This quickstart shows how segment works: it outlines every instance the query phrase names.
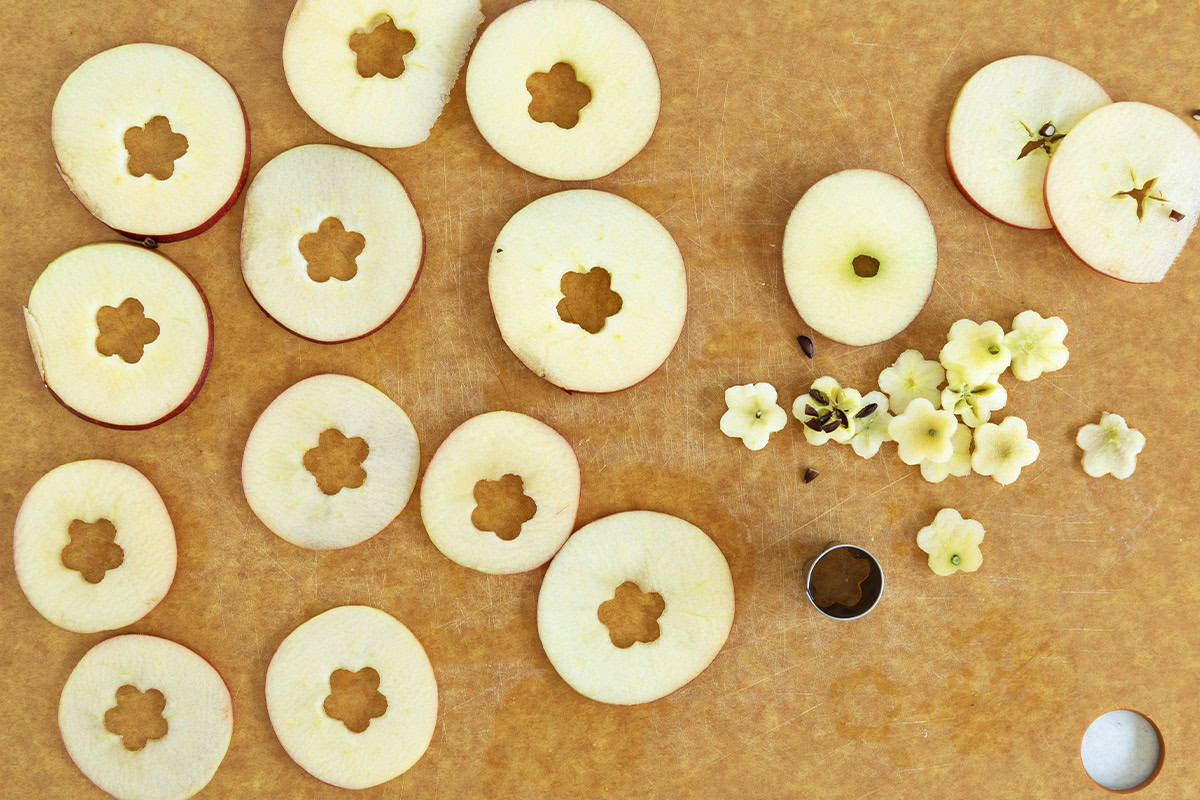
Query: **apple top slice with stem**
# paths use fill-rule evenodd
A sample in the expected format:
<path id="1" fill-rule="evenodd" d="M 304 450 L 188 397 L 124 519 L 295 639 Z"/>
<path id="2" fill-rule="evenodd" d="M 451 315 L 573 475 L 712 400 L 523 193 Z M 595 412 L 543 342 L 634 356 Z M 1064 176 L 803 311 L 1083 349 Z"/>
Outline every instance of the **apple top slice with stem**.
<path id="1" fill-rule="evenodd" d="M 1061 143 L 1046 175 L 1045 198 L 1050 217 L 1067 246 L 1084 262 L 1101 273 L 1129 282 L 1148 283 L 1161 281 L 1183 248 L 1200 215 L 1200 139 L 1181 118 L 1156 106 L 1135 102 L 1120 102 L 1098 109 L 1083 119 Z"/>
<path id="2" fill-rule="evenodd" d="M 946 154 L 950 173 L 965 196 L 979 209 L 1002 222 L 1022 228 L 1048 229 L 1052 226 L 1044 206 L 1042 191 L 1047 164 L 1060 141 L 1086 114 L 1112 101 L 1097 81 L 1066 63 L 1042 56 L 1020 55 L 993 61 L 974 74 L 962 88 L 951 113 L 947 130 Z"/>

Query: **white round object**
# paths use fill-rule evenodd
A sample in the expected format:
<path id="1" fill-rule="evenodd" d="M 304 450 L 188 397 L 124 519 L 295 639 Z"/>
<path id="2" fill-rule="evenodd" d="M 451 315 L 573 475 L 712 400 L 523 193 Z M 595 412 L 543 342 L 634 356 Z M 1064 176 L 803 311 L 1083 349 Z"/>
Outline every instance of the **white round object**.
<path id="1" fill-rule="evenodd" d="M 269 316 L 299 335 L 318 342 L 339 342 L 366 336 L 384 325 L 402 306 L 414 286 L 421 266 L 424 247 L 422 228 L 414 208 L 402 184 L 387 168 L 369 156 L 344 147 L 317 144 L 296 147 L 273 158 L 256 176 L 247 192 L 241 240 L 242 274 L 253 297 Z M 308 262 L 299 245 L 305 236 L 316 234 L 328 218 L 337 219 L 347 235 L 361 235 L 363 248 L 355 260 L 356 272 L 348 281 L 331 276 L 319 281 L 310 276 Z"/>
<path id="2" fill-rule="evenodd" d="M 601 702 L 628 705 L 650 702 L 677 690 L 701 673 L 715 657 L 727 639 L 734 613 L 733 585 L 728 565 L 720 550 L 702 530 L 676 517 L 649 511 L 629 511 L 602 518 L 582 527 L 570 537 L 548 568 L 537 599 L 538 631 L 545 652 L 559 675 L 579 693 Z M 643 593 L 659 593 L 666 605 L 658 620 L 659 638 L 649 642 L 636 642 L 626 648 L 618 648 L 598 616 L 600 604 L 613 599 L 617 586 L 633 581 Z"/>
<path id="3" fill-rule="evenodd" d="M 651 137 L 659 115 L 660 89 L 656 66 L 643 40 L 622 17 L 595 0 L 530 0 L 502 14 L 484 30 L 467 67 L 466 92 L 470 112 L 480 133 L 501 156 L 525 170 L 557 180 L 587 180 L 601 177 L 618 169 L 641 151 Z M 532 98 L 526 82 L 534 73 L 545 73 L 560 62 L 573 67 L 577 81 L 589 86 L 591 101 L 580 110 L 577 125 L 564 129 L 552 122 L 537 122 L 528 113 Z"/>
<path id="4" fill-rule="evenodd" d="M 300 625 L 285 638 L 274 655 L 267 670 L 265 690 L 270 722 L 282 745 L 294 761 L 317 779 L 340 788 L 361 789 L 379 785 L 404 773 L 420 759 L 431 742 L 436 723 L 438 702 L 437 685 L 431 664 L 420 643 L 407 627 L 385 612 L 367 606 L 342 606 L 326 611 Z M 377 690 L 388 702 L 383 715 L 370 720 L 363 732 L 353 732 L 340 720 L 325 713 L 324 702 L 331 693 L 330 678 L 336 670 L 358 671 L 371 667 L 380 676 Z"/>
<path id="5" fill-rule="evenodd" d="M 933 227 L 922 199 L 908 184 L 889 174 L 872 170 L 854 169 L 835 173 L 817 182 L 803 196 L 791 214 L 785 230 L 783 260 L 785 282 L 795 308 L 807 324 L 830 339 L 856 346 L 873 344 L 895 337 L 915 319 L 930 295 L 937 266 L 937 245 Z M 877 261 L 877 271 L 872 277 L 860 277 L 853 262 L 861 255 Z"/>
<path id="6" fill-rule="evenodd" d="M 1080 121 L 1060 144 L 1046 175 L 1045 199 L 1052 222 L 1068 247 L 1092 269 L 1127 282 L 1148 283 L 1161 281 L 1185 245 L 1200 216 L 1200 138 L 1185 121 L 1163 109 L 1143 103 L 1121 102 L 1099 108 Z M 1140 202 L 1125 192 L 1148 188 L 1146 201 Z"/>
<path id="7" fill-rule="evenodd" d="M 34 608 L 50 622 L 72 632 L 89 633 L 125 627 L 143 617 L 161 601 L 172 583 L 176 566 L 176 542 L 169 514 L 155 488 L 139 471 L 125 464 L 106 460 L 86 460 L 64 464 L 43 475 L 26 494 L 17 516 L 13 537 L 14 566 L 19 584 Z M 91 583 L 78 571 L 63 565 L 63 550 L 71 544 L 69 529 L 74 520 L 90 523 L 106 518 L 117 531 L 113 543 L 123 551 L 120 565 L 104 572 L 98 583 Z"/>
<path id="8" fill-rule="evenodd" d="M 119 800 L 186 800 L 201 791 L 209 782 L 226 754 L 232 733 L 232 706 L 228 689 L 217 672 L 206 660 L 187 648 L 168 640 L 146 635 L 122 635 L 100 642 L 86 653 L 69 676 L 60 696 L 58 719 L 60 731 L 69 756 L 90 781 Z M 158 690 L 166 700 L 161 714 L 168 726 L 164 737 L 147 741 L 144 747 L 133 751 L 125 749 L 122 737 L 105 728 L 105 713 L 117 705 L 116 692 L 126 685 L 143 692 Z"/>
<path id="9" fill-rule="evenodd" d="M 1125 791 L 1139 787 L 1152 778 L 1161 763 L 1162 751 L 1161 737 L 1156 727 L 1143 715 L 1129 710 L 1113 710 L 1095 719 L 1085 731 L 1081 744 L 1081 759 L 1088 775 L 1101 786 L 1116 791 Z"/>
<path id="10" fill-rule="evenodd" d="M 133 244 L 105 243 L 82 246 L 63 254 L 48 265 L 35 282 L 24 312 L 28 336 L 42 380 L 57 399 L 80 416 L 110 427 L 137 429 L 159 424 L 183 410 L 196 396 L 205 378 L 212 355 L 212 318 L 206 299 L 195 281 L 172 261 L 157 252 Z M 128 363 L 122 354 L 104 355 L 96 347 L 101 333 L 97 317 L 102 308 L 118 309 L 128 299 L 136 300 L 143 307 L 143 315 L 158 325 L 157 336 L 145 344 L 140 358 Z"/>
<path id="11" fill-rule="evenodd" d="M 534 569 L 549 560 L 567 539 L 574 524 L 580 494 L 580 471 L 573 448 L 557 431 L 532 417 L 509 411 L 496 411 L 477 416 L 461 424 L 442 442 L 425 471 L 420 494 L 422 519 L 432 542 L 444 555 L 462 566 L 493 574 L 510 574 Z M 506 541 L 490 531 L 481 531 L 471 520 L 477 505 L 473 490 L 480 480 L 497 481 L 509 474 L 521 477 L 523 493 L 537 504 L 534 516 L 522 524 L 517 538 Z"/>
<path id="12" fill-rule="evenodd" d="M 645 210 L 618 196 L 594 190 L 570 190 L 540 198 L 519 211 L 503 227 L 492 249 L 488 279 L 492 306 L 503 339 L 517 357 L 536 374 L 565 389 L 590 392 L 609 392 L 627 388 L 648 377 L 666 360 L 678 340 L 686 314 L 687 292 L 683 258 L 669 232 Z M 564 322 L 557 307 L 564 298 L 560 283 L 567 272 L 586 273 L 599 266 L 611 275 L 610 290 L 621 297 L 621 307 L 597 333 L 590 333 L 578 324 Z"/>
<path id="13" fill-rule="evenodd" d="M 359 145 L 390 148 L 407 147 L 425 141 L 446 103 L 482 18 L 478 0 L 298 0 L 288 21 L 283 44 L 283 65 L 288 86 L 299 105 L 317 124 L 334 135 Z M 364 77 L 359 73 L 357 52 L 350 45 L 352 35 L 370 33 L 389 20 L 397 29 L 411 33 L 416 46 L 404 56 L 404 71 L 393 79 L 379 73 Z"/>
<path id="14" fill-rule="evenodd" d="M 234 202 L 245 179 L 249 163 L 249 127 L 241 102 L 231 84 L 204 62 L 177 47 L 136 42 L 116 47 L 92 56 L 71 73 L 58 91 L 52 110 L 51 134 L 60 174 L 83 205 L 106 225 L 133 238 L 151 237 L 170 242 L 200 233 L 215 223 Z M 167 118 L 171 131 L 186 137 L 186 152 L 175 160 L 173 174 L 161 180 L 151 174 L 132 175 L 124 136 L 133 128 L 142 128 L 159 116 Z"/>
<path id="15" fill-rule="evenodd" d="M 952 176 L 965 196 L 982 211 L 1007 224 L 1030 229 L 1048 229 L 1052 226 L 1046 211 L 1043 193 L 1046 169 L 1057 143 L 1088 113 L 1112 101 L 1096 80 L 1066 63 L 1042 56 L 1022 55 L 1001 59 L 984 66 L 965 83 L 952 109 L 947 131 L 947 161 Z"/>
<path id="16" fill-rule="evenodd" d="M 419 461 L 419 446 L 416 432 L 404 410 L 376 388 L 360 380 L 343 375 L 325 374 L 304 379 L 284 391 L 262 412 L 251 431 L 243 454 L 242 479 L 244 492 L 251 509 L 272 532 L 294 545 L 314 549 L 337 549 L 355 545 L 379 533 L 404 509 L 415 485 Z M 304 463 L 305 453 L 318 447 L 320 435 L 333 428 L 348 439 L 362 438 L 369 451 L 361 466 L 367 477 L 360 487 L 342 489 L 332 496 L 324 493 Z"/>

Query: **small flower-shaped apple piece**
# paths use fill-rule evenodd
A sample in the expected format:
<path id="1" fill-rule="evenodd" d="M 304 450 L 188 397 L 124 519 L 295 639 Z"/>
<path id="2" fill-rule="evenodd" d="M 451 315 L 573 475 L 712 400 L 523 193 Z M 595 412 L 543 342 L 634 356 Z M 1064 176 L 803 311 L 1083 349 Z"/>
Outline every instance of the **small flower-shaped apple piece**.
<path id="1" fill-rule="evenodd" d="M 917 537 L 918 547 L 929 555 L 928 563 L 932 571 L 939 576 L 947 576 L 957 571 L 974 572 L 980 567 L 983 559 L 980 546 L 985 534 L 983 526 L 977 521 L 963 518 L 956 509 L 944 508 L 937 513 L 932 523 L 919 531 Z"/>
<path id="2" fill-rule="evenodd" d="M 857 427 L 856 416 L 864 406 L 862 395 L 854 388 L 842 387 L 833 377 L 823 376 L 815 381 L 808 392 L 794 400 L 792 411 L 793 416 L 804 424 L 803 433 L 810 444 L 822 445 L 831 440 L 843 444 L 850 441 Z"/>
<path id="3" fill-rule="evenodd" d="M 910 402 L 904 413 L 891 420 L 888 427 L 888 433 L 897 444 L 900 458 L 905 464 L 916 465 L 924 461 L 943 463 L 949 461 L 954 453 L 952 437 L 959 423 L 952 413 L 935 409 L 931 402 L 924 398 L 916 398 Z"/>
<path id="4" fill-rule="evenodd" d="M 990 320 L 981 324 L 965 319 L 961 319 L 952 325 L 947 337 L 947 343 L 940 352 L 940 363 L 948 371 L 954 370 L 965 382 L 976 385 L 991 381 L 1001 374 L 1010 365 L 1011 355 L 1004 341 L 1004 331 L 998 323 Z"/>
<path id="5" fill-rule="evenodd" d="M 974 437 L 974 451 L 971 458 L 972 469 L 978 474 L 989 476 L 1002 485 L 1011 484 L 1017 479 L 1022 469 L 1037 460 L 1040 450 L 1036 442 L 1030 439 L 1025 421 L 1017 417 L 1011 416 L 1004 419 L 1000 424 L 986 423 L 976 429 Z"/>
<path id="6" fill-rule="evenodd" d="M 881 372 L 878 380 L 880 388 L 890 396 L 891 410 L 897 413 L 903 413 L 911 400 L 921 396 L 936 405 L 940 396 L 939 389 L 945 378 L 944 368 L 936 361 L 926 360 L 920 352 L 914 349 L 910 349 L 903 352 L 892 365 Z"/>
<path id="7" fill-rule="evenodd" d="M 1013 320 L 1012 329 L 1003 339 L 1011 354 L 1011 368 L 1015 377 L 1022 381 L 1032 381 L 1045 373 L 1061 369 L 1068 362 L 1069 352 L 1063 342 L 1068 332 L 1066 323 L 1060 317 L 1043 318 L 1036 311 L 1028 310 L 1020 313 Z"/>
<path id="8" fill-rule="evenodd" d="M 878 391 L 873 391 L 862 397 L 862 406 L 852 419 L 854 431 L 850 440 L 851 446 L 856 454 L 865 459 L 871 458 L 877 453 L 884 442 L 892 440 L 887 430 L 893 417 L 888 411 L 889 403 L 887 396 Z"/>
<path id="9" fill-rule="evenodd" d="M 1077 434 L 1076 443 L 1084 452 L 1082 463 L 1084 471 L 1092 478 L 1110 474 L 1119 479 L 1128 478 L 1136 469 L 1136 458 L 1145 446 L 1145 436 L 1135 429 L 1130 429 L 1122 416 L 1112 413 L 1104 413 L 1098 424 L 1089 424 L 1082 427 Z"/>
<path id="10" fill-rule="evenodd" d="M 928 461 L 921 461 L 920 466 L 921 475 L 928 483 L 940 483 L 950 476 L 963 477 L 970 475 L 972 470 L 970 452 L 972 440 L 972 432 L 970 428 L 964 425 L 959 425 L 955 430 L 951 438 L 953 450 L 953 455 L 948 461 L 939 463 Z"/>
<path id="11" fill-rule="evenodd" d="M 958 415 L 967 426 L 973 428 L 989 421 L 991 412 L 1001 408 L 1007 403 L 1007 392 L 995 377 L 981 384 L 972 384 L 964 381 L 956 369 L 947 372 L 948 385 L 941 394 L 941 404 L 943 409 Z"/>
<path id="12" fill-rule="evenodd" d="M 720 429 L 727 436 L 741 439 L 749 450 L 760 450 L 767 444 L 770 434 L 781 430 L 786 424 L 786 413 L 777 403 L 777 392 L 771 384 L 766 382 L 731 387 L 725 391 L 725 401 L 728 408 L 720 420 Z"/>

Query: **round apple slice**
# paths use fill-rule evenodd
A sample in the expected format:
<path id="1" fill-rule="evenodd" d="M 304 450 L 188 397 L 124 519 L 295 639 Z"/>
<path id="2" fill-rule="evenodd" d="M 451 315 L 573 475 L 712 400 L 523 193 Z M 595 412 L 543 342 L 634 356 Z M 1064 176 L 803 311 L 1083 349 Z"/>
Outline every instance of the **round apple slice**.
<path id="1" fill-rule="evenodd" d="M 249 164 L 249 127 L 241 101 L 230 84 L 203 61 L 175 47 L 137 42 L 112 48 L 87 59 L 62 84 L 52 108 L 51 133 L 59 171 L 76 198 L 94 215 L 116 231 L 132 238 L 174 242 L 206 231 L 233 205 L 245 180 Z"/>
<path id="2" fill-rule="evenodd" d="M 589 180 L 610 174 L 636 156 L 648 142 L 658 120 L 661 88 L 652 56 L 637 32 L 617 14 L 595 0 L 530 0 L 502 14 L 483 32 L 467 67 L 466 92 L 470 112 L 480 133 L 501 156 L 525 170 L 557 180 Z"/>
<path id="3" fill-rule="evenodd" d="M 1045 198 L 1050 217 L 1065 243 L 1082 261 L 1103 274 L 1131 283 L 1151 283 L 1161 281 L 1184 247 L 1200 215 L 1200 139 L 1184 121 L 1162 108 L 1138 102 L 1119 102 L 1096 110 L 1080 121 L 1060 144 L 1046 176 Z"/>
<path id="4" fill-rule="evenodd" d="M 297 0 L 285 32 L 282 57 L 286 81 L 298 104 L 318 125 L 338 137 L 364 146 L 393 148 L 413 146 L 426 140 L 446 103 L 482 18 L 479 0 L 354 0 Z"/>
<path id="5" fill-rule="evenodd" d="M 370 157 L 344 147 L 316 144 L 293 148 L 274 158 L 257 174 L 247 192 L 241 241 L 242 274 L 253 297 L 268 315 L 298 335 L 319 342 L 339 342 L 366 336 L 383 326 L 402 306 L 415 284 L 421 266 L 424 246 L 420 222 L 404 187 L 388 169 Z"/>
<path id="6" fill-rule="evenodd" d="M 477 416 L 461 424 L 442 442 L 425 471 L 420 494 L 423 523 L 434 545 L 455 563 L 487 573 L 508 574 L 531 570 L 547 562 L 566 540 L 574 524 L 579 499 L 580 475 L 578 463 L 571 445 L 552 428 L 531 417 L 510 411 L 496 411 Z"/>
<path id="7" fill-rule="evenodd" d="M 921 311 L 931 291 L 937 265 L 936 237 L 926 207 L 917 193 L 906 183 L 889 174 L 872 170 L 854 169 L 835 173 L 817 182 L 803 196 L 788 219 L 783 246 L 783 269 L 788 292 L 799 314 L 810 327 L 829 338 L 849 345 L 864 346 L 890 339 L 905 329 Z"/>
<path id="8" fill-rule="evenodd" d="M 419 464 L 419 446 L 416 433 L 405 411 L 384 394 L 366 382 L 345 375 L 325 374 L 302 380 L 280 394 L 262 413 L 251 430 L 244 452 L 241 471 L 244 494 L 252 510 L 272 532 L 296 546 L 314 549 L 338 549 L 355 545 L 379 533 L 403 510 L 414 488 Z"/>
<path id="9" fill-rule="evenodd" d="M 492 249 L 488 280 L 493 309 L 503 340 L 528 368 L 563 389 L 591 392 L 612 392 L 632 386 L 649 376 L 666 360 L 680 335 L 687 310 L 686 282 L 682 256 L 668 231 L 646 211 L 617 195 L 591 190 L 570 190 L 539 198 L 515 214 L 502 229 Z"/>
<path id="10" fill-rule="evenodd" d="M 60 402 L 80 416 L 111 428 L 138 429 L 159 424 L 181 412 L 197 395 L 207 373 L 212 353 L 212 316 L 205 297 L 191 277 L 166 257 L 140 246 L 122 243 L 100 243 L 77 248 L 58 257 L 45 269 L 34 284 L 24 313 L 29 341 L 43 382 Z"/>
<path id="11" fill-rule="evenodd" d="M 27 598 L 39 613 L 55 625 L 74 632 L 89 633 L 123 627 L 147 615 L 167 593 L 176 569 L 176 542 L 170 517 L 155 487 L 135 468 L 115 461 L 88 460 L 64 464 L 43 475 L 27 493 L 18 512 L 13 535 L 13 555 L 17 579 Z"/>
<path id="12" fill-rule="evenodd" d="M 404 773 L 421 758 L 433 738 L 439 697 L 434 673 L 424 649 L 408 628 L 384 611 L 364 606 L 342 606 L 326 611 L 300 625 L 285 638 L 271 660 L 266 677 L 266 701 L 271 724 L 284 749 L 295 762 L 320 781 L 342 788 L 363 789 L 381 784 Z"/>
<path id="13" fill-rule="evenodd" d="M 715 657 L 727 639 L 734 613 L 733 585 L 728 565 L 720 550 L 703 531 L 682 519 L 656 512 L 633 511 L 614 514 L 587 524 L 570 537 L 548 568 L 539 593 L 537 608 L 538 632 L 546 654 L 559 675 L 579 693 L 601 702 L 628 705 L 650 702 L 677 690 L 701 673 Z"/>
<path id="14" fill-rule="evenodd" d="M 1043 56 L 1023 55 L 1001 59 L 984 66 L 965 83 L 953 107 L 947 129 L 946 152 L 949 171 L 964 195 L 978 208 L 1001 222 L 1023 228 L 1048 230 L 1051 226 L 1042 195 L 1046 168 L 1060 140 L 1087 114 L 1112 100 L 1094 79 L 1068 64 Z"/>
<path id="15" fill-rule="evenodd" d="M 232 706 L 229 691 L 218 673 L 206 660 L 187 648 L 165 639 L 144 635 L 124 635 L 105 640 L 90 649 L 77 664 L 65 683 L 59 700 L 58 723 L 68 755 L 92 783 L 120 800 L 186 800 L 201 791 L 209 782 L 225 756 L 232 734 Z"/>

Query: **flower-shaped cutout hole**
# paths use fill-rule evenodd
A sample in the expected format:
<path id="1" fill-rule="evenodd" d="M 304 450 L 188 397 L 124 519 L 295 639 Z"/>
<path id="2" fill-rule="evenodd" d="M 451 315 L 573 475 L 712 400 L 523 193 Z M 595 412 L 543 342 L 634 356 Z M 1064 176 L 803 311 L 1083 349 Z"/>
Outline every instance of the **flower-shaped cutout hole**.
<path id="1" fill-rule="evenodd" d="M 1139 222 L 1143 219 L 1145 214 L 1147 201 L 1167 202 L 1167 198 L 1154 194 L 1154 188 L 1159 178 L 1151 178 L 1139 186 L 1136 177 L 1131 174 L 1131 178 L 1133 185 L 1131 189 L 1113 194 L 1114 199 L 1125 196 L 1132 198 L 1136 204 L 1136 215 Z"/>
<path id="2" fill-rule="evenodd" d="M 563 322 L 576 324 L 592 335 L 598 333 L 604 328 L 608 318 L 618 313 L 624 304 L 621 296 L 611 289 L 611 274 L 603 267 L 596 267 L 584 272 L 566 271 L 560 280 L 560 290 L 564 297 L 556 306 L 557 313 Z"/>
<path id="3" fill-rule="evenodd" d="M 150 741 L 161 739 L 167 735 L 168 723 L 162 714 L 166 701 L 164 696 L 158 689 L 150 689 L 144 692 L 131 685 L 124 685 L 117 689 L 115 697 L 116 704 L 105 712 L 103 719 L 104 729 L 122 738 L 123 747 L 129 751 L 140 751 Z"/>
<path id="4" fill-rule="evenodd" d="M 812 599 L 819 608 L 826 609 L 836 604 L 852 609 L 861 602 L 863 595 L 862 585 L 872 572 L 869 560 L 856 555 L 852 548 L 837 548 L 818 560 L 814 565 L 809 584 Z"/>
<path id="5" fill-rule="evenodd" d="M 859 254 L 851 261 L 854 272 L 858 277 L 865 278 L 870 278 L 875 277 L 878 273 L 880 266 L 879 260 L 871 256 L 864 254 Z"/>
<path id="6" fill-rule="evenodd" d="M 328 495 L 335 495 L 343 489 L 356 489 L 363 485 L 367 477 L 362 465 L 369 453 L 369 448 L 365 440 L 360 437 L 349 438 L 333 427 L 320 433 L 317 446 L 305 452 L 302 464 L 313 476 L 322 492 Z"/>
<path id="7" fill-rule="evenodd" d="M 511 541 L 519 536 L 523 524 L 535 516 L 537 509 L 535 501 L 524 493 L 523 479 L 518 475 L 508 473 L 495 481 L 484 479 L 477 482 L 473 490 L 476 507 L 470 517 L 474 527 L 483 532 L 491 532 L 504 541 Z"/>
<path id="8" fill-rule="evenodd" d="M 165 116 L 159 115 L 152 118 L 143 126 L 133 126 L 126 130 L 123 139 L 124 146 L 128 154 L 127 169 L 132 176 L 139 177 L 149 174 L 155 179 L 165 181 L 173 176 L 176 160 L 188 152 L 188 140 L 184 135 L 173 131 L 169 121 Z"/>
<path id="9" fill-rule="evenodd" d="M 134 298 L 126 298 L 118 307 L 104 306 L 97 311 L 96 319 L 98 334 L 95 343 L 96 351 L 105 356 L 118 356 L 127 363 L 136 363 L 143 357 L 145 347 L 157 340 L 161 329 L 154 320 L 146 317 L 142 303 Z"/>
<path id="10" fill-rule="evenodd" d="M 527 78 L 526 87 L 531 97 L 528 111 L 531 118 L 538 123 L 552 123 L 563 129 L 571 129 L 578 124 L 580 112 L 591 102 L 592 93 L 588 85 L 578 80 L 573 66 L 565 62 L 558 62 L 547 72 L 534 73 Z"/>
<path id="11" fill-rule="evenodd" d="M 378 672 L 369 666 L 354 672 L 344 669 L 337 669 L 329 676 L 330 693 L 323 702 L 323 710 L 328 717 L 342 722 L 350 732 L 359 733 L 366 731 L 372 720 L 381 717 L 386 713 L 388 706 L 386 697 L 378 691 L 380 679 Z"/>
<path id="12" fill-rule="evenodd" d="M 635 582 L 627 581 L 616 587 L 613 599 L 601 603 L 597 612 L 598 620 L 608 628 L 610 640 L 614 646 L 624 649 L 638 642 L 647 643 L 657 640 L 660 634 L 658 621 L 665 609 L 665 601 L 658 592 L 644 592 Z"/>
<path id="13" fill-rule="evenodd" d="M 299 240 L 299 249 L 307 264 L 307 273 L 312 282 L 323 283 L 332 278 L 342 281 L 349 281 L 357 275 L 357 258 L 365 248 L 365 238 L 361 233 L 346 230 L 341 220 L 335 217 L 328 217 L 321 222 L 316 232 L 307 233 Z"/>
<path id="14" fill-rule="evenodd" d="M 60 557 L 62 564 L 69 569 L 79 572 L 85 581 L 91 584 L 97 584 L 102 581 L 108 570 L 115 569 L 124 562 L 124 550 L 115 543 L 116 528 L 110 520 L 102 518 L 90 523 L 75 518 L 68 527 L 69 543 L 62 549 Z"/>
<path id="15" fill-rule="evenodd" d="M 356 70 L 361 77 L 368 78 L 378 75 L 391 79 L 400 77 L 405 72 L 405 56 L 416 47 L 416 38 L 411 31 L 397 28 L 391 16 L 386 15 L 367 31 L 360 30 L 352 34 L 349 39 L 349 47 L 357 55 Z"/>

